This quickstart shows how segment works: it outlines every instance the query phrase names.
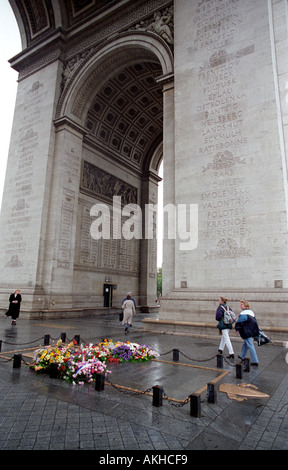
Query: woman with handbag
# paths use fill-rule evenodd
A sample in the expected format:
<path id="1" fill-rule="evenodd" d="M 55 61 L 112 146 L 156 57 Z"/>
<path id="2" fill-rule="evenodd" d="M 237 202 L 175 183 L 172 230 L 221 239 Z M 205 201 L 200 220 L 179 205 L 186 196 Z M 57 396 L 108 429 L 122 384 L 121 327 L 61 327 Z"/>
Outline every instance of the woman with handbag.
<path id="1" fill-rule="evenodd" d="M 244 341 L 241 352 L 239 358 L 243 361 L 249 349 L 251 359 L 251 366 L 258 366 L 259 361 L 257 355 L 253 342 L 253 338 L 259 335 L 259 329 L 254 312 L 250 308 L 249 302 L 245 300 L 241 300 L 240 303 L 241 312 L 235 326 L 236 331 L 238 331 L 241 337 Z"/>
<path id="2" fill-rule="evenodd" d="M 122 305 L 123 313 L 123 319 L 122 323 L 125 327 L 125 334 L 130 332 L 129 331 L 129 330 L 132 325 L 132 319 L 136 312 L 134 301 L 132 300 L 131 295 L 128 294 Z"/>
<path id="3" fill-rule="evenodd" d="M 234 352 L 232 344 L 229 336 L 229 332 L 232 328 L 232 324 L 230 324 L 224 323 L 224 316 L 225 310 L 230 309 L 227 305 L 228 299 L 224 298 L 225 297 L 220 297 L 219 300 L 219 305 L 216 312 L 216 317 L 215 317 L 218 322 L 217 328 L 219 329 L 219 334 L 221 334 L 221 339 L 218 351 L 221 355 L 226 345 L 228 350 L 229 356 L 228 354 L 227 358 L 234 358 Z"/>

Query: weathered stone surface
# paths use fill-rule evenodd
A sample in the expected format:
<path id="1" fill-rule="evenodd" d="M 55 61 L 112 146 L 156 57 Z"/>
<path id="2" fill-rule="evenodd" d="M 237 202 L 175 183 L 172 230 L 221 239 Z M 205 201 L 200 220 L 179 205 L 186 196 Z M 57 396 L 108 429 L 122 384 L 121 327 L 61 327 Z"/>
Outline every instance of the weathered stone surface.
<path id="1" fill-rule="evenodd" d="M 163 275 L 163 298 L 160 311 L 160 323 L 177 321 L 177 332 L 183 322 L 198 323 L 205 328 L 213 321 L 219 295 L 228 297 L 237 313 L 241 297 L 248 299 L 262 326 L 286 331 L 288 291 L 287 238 L 287 127 L 288 119 L 287 96 L 288 71 L 287 54 L 287 14 L 285 1 L 215 0 L 145 0 L 121 5 L 117 2 L 98 8 L 91 2 L 77 12 L 67 6 L 65 22 L 56 3 L 46 9 L 28 12 L 25 25 L 24 51 L 11 61 L 20 76 L 1 218 L 1 308 L 6 308 L 7 293 L 16 286 L 22 289 L 25 310 L 52 312 L 102 308 L 106 285 L 114 306 L 120 306 L 124 295 L 130 290 L 145 310 L 156 303 L 156 240 L 143 237 L 148 221 L 145 211 L 146 204 L 156 205 L 159 163 L 164 159 L 164 207 L 174 207 L 181 220 L 165 219 Z M 113 196 L 121 196 L 124 204 L 138 204 L 142 211 L 142 238 L 112 237 L 96 240 L 91 237 L 91 208 L 96 204 L 105 204 L 112 210 Z M 115 221 L 122 230 L 128 215 L 103 221 L 103 227 L 112 234 Z M 156 218 L 154 214 L 150 234 L 156 235 Z M 41 17 L 34 26 L 30 20 L 36 13 Z"/>

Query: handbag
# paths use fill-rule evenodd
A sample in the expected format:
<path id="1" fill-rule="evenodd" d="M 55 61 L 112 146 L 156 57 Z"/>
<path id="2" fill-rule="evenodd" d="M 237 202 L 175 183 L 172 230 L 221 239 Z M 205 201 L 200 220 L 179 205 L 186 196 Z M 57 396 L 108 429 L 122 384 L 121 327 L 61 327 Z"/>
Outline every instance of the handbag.
<path id="1" fill-rule="evenodd" d="M 217 327 L 221 332 L 224 329 L 226 329 L 230 327 L 226 324 L 224 322 L 223 318 L 218 322 Z"/>
<path id="2" fill-rule="evenodd" d="M 272 342 L 268 336 L 259 328 L 259 332 L 258 336 L 254 337 L 254 340 L 257 342 L 258 346 L 261 346 L 268 343 L 272 343 Z"/>

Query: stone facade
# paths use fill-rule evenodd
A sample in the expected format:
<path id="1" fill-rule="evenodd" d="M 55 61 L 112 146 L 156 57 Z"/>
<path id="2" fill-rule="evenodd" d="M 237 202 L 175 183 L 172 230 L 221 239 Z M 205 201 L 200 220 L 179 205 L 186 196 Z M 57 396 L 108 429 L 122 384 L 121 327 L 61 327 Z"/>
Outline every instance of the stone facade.
<path id="1" fill-rule="evenodd" d="M 231 306 L 239 313 L 239 299 L 248 299 L 261 324 L 275 334 L 281 327 L 286 335 L 288 331 L 287 308 L 288 279 L 287 250 L 287 119 L 288 115 L 287 98 L 288 69 L 287 54 L 287 1 L 175 1 L 174 21 L 175 33 L 174 43 L 175 65 L 175 153 L 169 160 L 169 172 L 174 175 L 175 186 L 168 186 L 165 198 L 180 204 L 198 204 L 198 248 L 189 251 L 181 250 L 177 242 L 170 249 L 170 257 L 164 256 L 163 273 L 168 271 L 170 275 L 166 281 L 160 316 L 161 330 L 179 330 L 183 321 L 182 331 L 195 330 L 198 323 L 215 329 L 214 315 L 220 295 L 231 299 Z M 164 183 L 168 177 L 164 167 Z"/>
<path id="2" fill-rule="evenodd" d="M 108 304 L 117 307 L 128 290 L 133 292 L 138 304 L 148 309 L 156 302 L 156 267 L 155 213 L 152 220 L 152 238 L 143 237 L 148 222 L 145 206 L 157 204 L 158 169 L 164 159 L 164 208 L 174 208 L 176 219 L 164 217 L 163 294 L 158 322 L 145 321 L 146 327 L 183 330 L 212 328 L 218 297 L 222 295 L 229 298 L 234 309 L 238 311 L 240 298 L 248 298 L 262 326 L 285 335 L 288 331 L 287 310 L 288 290 L 287 241 L 287 91 L 288 75 L 287 52 L 287 2 L 283 0 L 145 0 L 113 0 L 109 2 L 51 1 L 28 2 L 11 0 L 22 36 L 23 51 L 11 60 L 11 65 L 20 73 L 18 91 L 1 217 L 1 263 L 3 267 L 0 298 L 2 308 L 6 308 L 7 293 L 17 285 L 23 291 L 23 306 L 29 314 L 47 315 L 102 309 L 106 288 L 109 294 Z M 142 210 L 142 237 L 118 237 L 96 240 L 91 237 L 93 206 L 102 203 L 113 212 L 113 196 L 121 197 L 120 216 L 102 222 L 111 236 L 116 218 L 122 230 L 128 218 L 121 211 L 124 205 L 137 204 Z"/>

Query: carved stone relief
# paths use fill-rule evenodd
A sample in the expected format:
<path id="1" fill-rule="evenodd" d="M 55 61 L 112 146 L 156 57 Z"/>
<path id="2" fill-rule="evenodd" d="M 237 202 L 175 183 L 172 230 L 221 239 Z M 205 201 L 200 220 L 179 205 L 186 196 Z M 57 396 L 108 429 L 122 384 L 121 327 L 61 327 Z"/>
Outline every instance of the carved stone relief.
<path id="1" fill-rule="evenodd" d="M 113 175 L 112 175 L 88 162 L 84 161 L 82 170 L 81 185 L 81 190 L 99 199 L 103 199 L 112 202 L 113 200 L 113 196 L 121 196 L 121 201 L 123 205 L 130 204 L 130 203 L 137 204 L 137 189 L 129 184 Z"/>

